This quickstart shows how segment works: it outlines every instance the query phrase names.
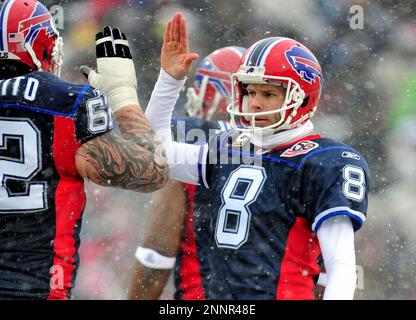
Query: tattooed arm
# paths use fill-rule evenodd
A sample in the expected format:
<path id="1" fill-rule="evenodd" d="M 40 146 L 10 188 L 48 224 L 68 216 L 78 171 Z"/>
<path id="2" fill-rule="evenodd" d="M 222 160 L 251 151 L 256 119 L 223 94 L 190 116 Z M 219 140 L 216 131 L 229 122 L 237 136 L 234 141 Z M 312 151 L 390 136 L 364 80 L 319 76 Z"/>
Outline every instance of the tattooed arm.
<path id="1" fill-rule="evenodd" d="M 126 189 L 142 192 L 151 192 L 164 186 L 168 179 L 168 167 L 164 150 L 155 138 L 148 122 L 141 110 L 136 106 L 133 105 L 124 107 L 115 113 L 115 118 L 120 130 L 121 136 L 111 131 L 95 138 L 85 143 L 77 150 L 76 159 L 76 164 L 79 174 L 97 184 L 104 186 L 120 187 Z"/>
<path id="2" fill-rule="evenodd" d="M 108 104 L 111 108 L 121 132 L 121 136 L 109 132 L 99 136 L 85 143 L 77 150 L 76 163 L 79 174 L 100 185 L 118 187 L 143 192 L 150 192 L 162 187 L 168 180 L 168 167 L 164 150 L 157 141 L 148 121 L 141 110 L 137 95 L 137 80 L 134 65 L 126 36 L 117 28 L 105 27 L 96 36 L 97 72 L 86 66 L 81 66 L 80 70 L 88 79 L 91 85 L 105 94 L 104 105 Z"/>

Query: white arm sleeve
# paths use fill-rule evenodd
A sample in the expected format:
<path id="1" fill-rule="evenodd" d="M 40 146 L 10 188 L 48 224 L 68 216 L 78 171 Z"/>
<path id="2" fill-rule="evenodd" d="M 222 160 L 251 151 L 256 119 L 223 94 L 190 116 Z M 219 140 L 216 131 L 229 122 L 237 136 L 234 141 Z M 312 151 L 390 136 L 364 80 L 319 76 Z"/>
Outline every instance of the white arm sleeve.
<path id="1" fill-rule="evenodd" d="M 158 79 L 153 91 L 147 108 L 145 114 L 149 120 L 152 127 L 156 135 L 162 142 L 162 144 L 166 151 L 168 160 L 171 178 L 179 181 L 196 184 L 205 176 L 205 166 L 208 149 L 208 145 L 194 145 L 174 142 L 172 139 L 171 128 L 171 121 L 173 110 L 186 79 L 182 80 L 177 80 L 172 77 L 162 69 L 161 70 Z"/>
<path id="2" fill-rule="evenodd" d="M 356 284 L 356 267 L 354 241 L 354 233 L 352 223 L 349 217 L 345 216 L 337 216 L 328 219 L 321 225 L 317 232 L 317 236 L 319 241 L 327 275 L 327 283 L 324 295 L 324 300 L 353 300 Z"/>

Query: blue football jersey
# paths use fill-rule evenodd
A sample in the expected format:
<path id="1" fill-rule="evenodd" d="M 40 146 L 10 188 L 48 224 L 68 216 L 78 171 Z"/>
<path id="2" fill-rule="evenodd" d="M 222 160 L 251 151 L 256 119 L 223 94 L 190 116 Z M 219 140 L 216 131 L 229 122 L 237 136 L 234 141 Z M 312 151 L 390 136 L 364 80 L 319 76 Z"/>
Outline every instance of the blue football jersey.
<path id="1" fill-rule="evenodd" d="M 112 116 L 105 97 L 98 91 L 90 87 L 67 82 L 47 72 L 33 72 L 23 76 L 0 81 L 0 298 L 8 299 L 17 298 L 25 299 L 68 298 L 74 284 L 78 263 L 79 236 L 81 219 L 85 204 L 84 182 L 77 172 L 75 161 L 75 154 L 80 145 L 112 129 Z"/>
<path id="2" fill-rule="evenodd" d="M 236 139 L 238 133 L 231 131 L 212 138 L 205 175 L 201 175 L 201 184 L 209 187 L 211 195 L 211 234 L 213 246 L 209 253 L 211 276 L 209 291 L 209 299 L 234 299 L 238 300 L 253 299 L 313 299 L 314 282 L 320 270 L 319 262 L 320 250 L 316 232 L 326 219 L 339 215 L 346 215 L 351 218 L 355 231 L 365 222 L 370 182 L 368 165 L 361 154 L 349 146 L 317 136 L 310 136 L 286 146 L 270 150 L 258 150 L 251 144 L 243 139 Z"/>
<path id="3" fill-rule="evenodd" d="M 203 188 L 195 185 L 187 184 L 183 183 L 187 204 L 183 231 L 175 265 L 175 299 L 184 300 L 205 300 L 208 296 L 208 285 L 210 277 L 209 264 L 207 256 L 211 246 L 210 228 L 211 220 L 210 200 L 211 194 Z M 226 131 L 231 129 L 230 124 L 223 121 L 208 121 L 193 117 L 188 117 L 184 118 L 174 118 L 171 125 L 173 137 L 175 141 L 186 143 L 202 145 L 207 143 L 209 139 L 221 132 Z"/>

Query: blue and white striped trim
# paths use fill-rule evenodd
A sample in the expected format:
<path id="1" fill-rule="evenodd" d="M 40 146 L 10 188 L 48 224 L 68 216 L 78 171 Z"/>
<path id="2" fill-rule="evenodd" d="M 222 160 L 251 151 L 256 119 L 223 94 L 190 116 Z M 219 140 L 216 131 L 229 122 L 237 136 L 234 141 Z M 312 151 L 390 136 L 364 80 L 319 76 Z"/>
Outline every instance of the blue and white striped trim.
<path id="1" fill-rule="evenodd" d="M 7 28 L 9 12 L 15 0 L 9 0 L 4 4 L 0 13 L 0 24 L 2 21 L 2 31 L 0 35 L 0 51 L 4 51 L 7 52 L 8 50 L 8 34 L 7 32 L 8 28 Z"/>
<path id="2" fill-rule="evenodd" d="M 312 226 L 312 230 L 315 234 L 316 233 L 322 223 L 326 220 L 332 217 L 342 215 L 346 215 L 357 222 L 359 226 L 357 227 L 359 228 L 354 228 L 354 231 L 356 231 L 361 228 L 361 227 L 364 223 L 366 219 L 365 215 L 362 213 L 358 211 L 352 210 L 351 208 L 344 206 L 339 206 L 341 207 L 336 207 L 328 209 L 324 211 L 317 215 Z"/>
<path id="3" fill-rule="evenodd" d="M 259 59 L 257 65 L 261 67 L 265 65 L 264 64 L 268 55 L 268 54 L 275 46 L 276 45 L 281 42 L 287 40 L 287 38 L 281 38 L 277 40 L 276 40 L 270 44 L 270 45 L 263 49 L 258 59 Z"/>
<path id="4" fill-rule="evenodd" d="M 276 44 L 288 39 L 283 37 L 275 37 L 273 38 L 269 38 L 263 39 L 254 44 L 249 50 L 245 58 L 244 65 L 249 66 L 247 65 L 260 67 L 264 65 L 266 59 L 269 52 L 274 48 Z"/>
<path id="5" fill-rule="evenodd" d="M 208 144 L 206 144 L 200 146 L 199 156 L 198 163 L 198 167 L 199 183 L 205 187 L 206 189 L 210 189 L 206 179 L 206 175 L 208 159 L 207 157 L 209 146 L 208 148 Z"/>

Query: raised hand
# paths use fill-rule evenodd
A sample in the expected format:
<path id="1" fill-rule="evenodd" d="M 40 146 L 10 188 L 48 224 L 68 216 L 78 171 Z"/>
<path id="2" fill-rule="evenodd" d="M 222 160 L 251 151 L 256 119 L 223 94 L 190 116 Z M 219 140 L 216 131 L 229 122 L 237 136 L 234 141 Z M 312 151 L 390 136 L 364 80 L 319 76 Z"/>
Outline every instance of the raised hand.
<path id="1" fill-rule="evenodd" d="M 162 69 L 174 78 L 178 80 L 184 79 L 189 72 L 193 61 L 199 58 L 198 54 L 189 52 L 189 47 L 188 34 L 186 22 L 181 13 L 176 13 L 174 17 L 169 21 L 164 33 L 163 44 L 161 52 L 161 65 Z"/>
<path id="2" fill-rule="evenodd" d="M 139 105 L 137 94 L 137 80 L 134 65 L 130 51 L 129 44 L 125 35 L 117 28 L 112 29 L 111 27 L 105 26 L 102 32 L 97 33 L 96 40 L 97 72 L 87 66 L 81 66 L 80 70 L 87 78 L 92 86 L 104 92 L 108 99 L 109 105 L 114 113 L 123 107 L 130 105 Z"/>

